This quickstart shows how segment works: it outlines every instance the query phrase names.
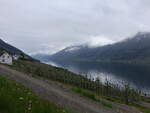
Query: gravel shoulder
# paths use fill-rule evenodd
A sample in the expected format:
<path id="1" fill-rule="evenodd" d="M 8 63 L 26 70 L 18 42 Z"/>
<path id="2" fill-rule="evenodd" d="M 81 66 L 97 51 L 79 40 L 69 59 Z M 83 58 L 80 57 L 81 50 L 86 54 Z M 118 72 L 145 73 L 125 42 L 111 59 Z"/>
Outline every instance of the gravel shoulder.
<path id="1" fill-rule="evenodd" d="M 36 93 L 39 96 L 52 102 L 56 104 L 64 107 L 68 109 L 70 109 L 78 113 L 142 113 L 134 109 L 132 109 L 128 111 L 126 111 L 108 108 L 104 106 L 86 98 L 84 98 L 79 95 L 72 92 L 70 92 L 65 88 L 60 85 L 59 85 L 54 82 L 49 81 L 44 79 L 38 78 L 33 78 L 33 77 L 17 71 L 3 65 L 0 65 L 0 74 L 2 74 L 7 76 L 15 80 L 32 89 L 32 91 Z M 129 106 L 128 109 L 130 109 Z M 128 108 L 123 108 L 126 109 Z"/>

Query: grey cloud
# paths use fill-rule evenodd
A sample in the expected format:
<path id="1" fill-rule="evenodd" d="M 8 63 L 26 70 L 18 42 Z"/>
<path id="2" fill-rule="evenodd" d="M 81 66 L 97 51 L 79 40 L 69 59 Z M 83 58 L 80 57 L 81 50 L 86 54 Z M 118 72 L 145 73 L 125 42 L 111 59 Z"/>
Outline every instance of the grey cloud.
<path id="1" fill-rule="evenodd" d="M 30 54 L 38 52 L 47 52 L 52 53 L 57 51 L 69 45 L 80 44 L 85 43 L 90 41 L 88 40 L 96 40 L 100 41 L 101 36 L 105 37 L 109 40 L 116 41 L 126 38 L 134 34 L 139 31 L 150 31 L 150 24 L 149 20 L 150 10 L 150 1 L 148 0 L 87 0 L 12 0 L 0 0 L 0 37 L 6 41 L 21 49 Z"/>

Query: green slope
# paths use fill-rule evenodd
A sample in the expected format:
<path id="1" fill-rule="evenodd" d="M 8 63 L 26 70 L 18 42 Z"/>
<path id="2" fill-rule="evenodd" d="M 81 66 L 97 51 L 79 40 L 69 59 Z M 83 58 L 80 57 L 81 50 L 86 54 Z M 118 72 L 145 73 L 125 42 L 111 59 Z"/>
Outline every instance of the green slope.
<path id="1" fill-rule="evenodd" d="M 70 113 L 64 109 L 61 108 L 53 104 L 48 102 L 48 101 L 40 99 L 39 97 L 34 94 L 31 90 L 16 82 L 1 75 L 0 76 L 0 113 Z"/>

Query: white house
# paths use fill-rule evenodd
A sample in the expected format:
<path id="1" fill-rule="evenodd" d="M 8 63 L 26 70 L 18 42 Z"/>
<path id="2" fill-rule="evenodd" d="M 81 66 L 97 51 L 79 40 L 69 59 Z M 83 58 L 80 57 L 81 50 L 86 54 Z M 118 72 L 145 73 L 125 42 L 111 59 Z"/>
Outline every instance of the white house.
<path id="1" fill-rule="evenodd" d="M 17 60 L 21 57 L 18 55 L 13 55 L 12 58 L 13 56 L 13 60 Z"/>
<path id="2" fill-rule="evenodd" d="M 13 60 L 12 56 L 8 53 L 7 52 L 4 52 L 0 53 L 0 63 L 11 65 L 12 65 L 13 61 Z"/>

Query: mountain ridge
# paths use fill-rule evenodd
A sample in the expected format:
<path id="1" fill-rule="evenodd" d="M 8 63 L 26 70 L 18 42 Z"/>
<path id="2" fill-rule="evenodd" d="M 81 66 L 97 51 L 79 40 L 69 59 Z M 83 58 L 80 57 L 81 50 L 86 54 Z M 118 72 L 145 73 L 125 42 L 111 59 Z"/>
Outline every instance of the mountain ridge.
<path id="1" fill-rule="evenodd" d="M 89 45 L 81 45 L 68 47 L 50 56 L 49 57 L 47 60 L 50 60 L 58 62 L 62 62 L 79 61 L 102 61 L 127 60 L 133 60 L 138 59 L 142 60 L 146 59 L 150 59 L 150 32 L 139 32 L 132 37 L 131 37 L 119 42 L 116 42 L 116 43 L 93 48 L 88 46 Z M 68 50 L 72 50 L 73 51 L 68 51 Z M 76 50 L 73 48 L 77 48 Z"/>
<path id="2" fill-rule="evenodd" d="M 25 57 L 27 57 L 31 59 L 33 59 L 33 58 L 25 53 L 19 49 L 7 43 L 1 39 L 0 40 L 0 50 L 3 50 L 9 52 L 10 54 L 14 54 L 21 55 Z"/>

